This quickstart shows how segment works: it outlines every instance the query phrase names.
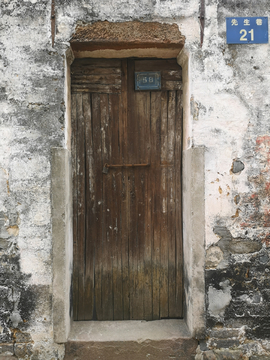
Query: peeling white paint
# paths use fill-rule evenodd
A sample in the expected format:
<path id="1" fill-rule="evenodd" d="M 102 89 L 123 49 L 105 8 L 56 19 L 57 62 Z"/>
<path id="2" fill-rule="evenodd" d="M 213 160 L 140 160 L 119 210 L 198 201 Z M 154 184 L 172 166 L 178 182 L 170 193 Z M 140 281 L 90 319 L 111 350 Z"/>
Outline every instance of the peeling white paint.
<path id="1" fill-rule="evenodd" d="M 209 288 L 208 295 L 209 307 L 209 311 L 211 315 L 218 318 L 223 316 L 226 308 L 230 303 L 232 299 L 231 292 L 231 287 L 227 284 L 222 284 L 222 290 L 218 290 L 216 289 L 211 286 Z"/>

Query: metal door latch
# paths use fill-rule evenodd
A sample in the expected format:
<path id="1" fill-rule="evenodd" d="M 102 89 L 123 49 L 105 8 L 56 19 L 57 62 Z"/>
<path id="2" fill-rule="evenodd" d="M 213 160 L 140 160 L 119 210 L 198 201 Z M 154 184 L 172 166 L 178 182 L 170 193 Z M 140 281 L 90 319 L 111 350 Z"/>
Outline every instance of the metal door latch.
<path id="1" fill-rule="evenodd" d="M 149 164 L 117 164 L 111 165 L 113 164 L 108 164 L 106 163 L 103 168 L 102 173 L 107 174 L 108 174 L 109 170 L 109 168 L 129 167 L 147 167 L 151 165 Z"/>
<path id="2" fill-rule="evenodd" d="M 102 171 L 103 174 L 108 174 L 109 170 L 109 169 L 106 165 L 108 164 L 105 164 Z"/>

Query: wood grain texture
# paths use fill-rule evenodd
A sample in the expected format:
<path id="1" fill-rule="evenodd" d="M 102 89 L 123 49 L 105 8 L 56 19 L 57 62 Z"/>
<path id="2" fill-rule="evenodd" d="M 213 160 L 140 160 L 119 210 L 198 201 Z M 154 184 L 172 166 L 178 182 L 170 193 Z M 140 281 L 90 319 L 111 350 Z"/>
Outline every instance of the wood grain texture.
<path id="1" fill-rule="evenodd" d="M 76 98 L 77 118 L 78 124 L 77 128 L 78 138 L 81 141 L 77 141 L 77 170 L 76 174 L 77 178 L 77 219 L 78 223 L 77 228 L 77 238 L 78 246 L 77 248 L 78 262 L 77 264 L 78 268 L 78 320 L 84 320 L 85 310 L 85 298 L 84 294 L 85 284 L 85 246 L 86 236 L 85 232 L 86 208 L 85 200 L 86 202 L 85 191 L 85 142 L 84 119 L 82 99 L 82 94 L 77 94 Z"/>
<path id="2" fill-rule="evenodd" d="M 93 164 L 92 169 L 94 181 L 93 190 L 91 193 L 91 197 L 94 203 L 92 209 L 92 218 L 94 219 L 92 231 L 89 235 L 94 238 L 95 249 L 93 254 L 94 258 L 94 303 L 93 316 L 94 320 L 102 318 L 102 290 L 101 286 L 102 280 L 102 264 L 100 260 L 102 258 L 103 246 L 102 228 L 103 214 L 103 180 L 101 170 L 102 172 L 102 146 L 100 106 L 100 95 L 93 92 L 92 96 L 92 110 L 93 146 Z"/>
<path id="3" fill-rule="evenodd" d="M 181 186 L 182 115 L 181 69 L 174 60 L 155 60 L 81 59 L 74 62 L 71 68 L 72 74 L 72 140 L 74 236 L 74 265 L 73 288 L 74 320 L 114 320 L 176 318 L 182 317 L 182 241 Z M 134 71 L 161 71 L 162 83 L 162 91 L 134 91 Z M 149 163 L 150 167 L 119 167 L 103 170 L 105 164 L 142 164 Z"/>
<path id="4" fill-rule="evenodd" d="M 78 226 L 78 221 L 77 216 L 78 218 L 77 201 L 77 190 L 78 186 L 77 179 L 77 137 L 78 133 L 77 128 L 77 121 L 76 94 L 72 94 L 71 99 L 71 113 L 72 135 L 71 139 L 72 153 L 72 180 L 73 192 L 72 196 L 73 204 L 73 255 L 74 259 L 73 278 L 73 291 L 72 295 L 73 299 L 73 313 L 74 319 L 78 320 L 78 285 L 79 273 L 77 261 L 78 257 L 78 249 L 77 251 L 78 243 L 78 236 L 77 232 Z"/>
<path id="5" fill-rule="evenodd" d="M 94 275 L 93 270 L 94 262 L 94 258 L 92 254 L 94 253 L 94 249 L 93 238 L 86 235 L 91 231 L 93 218 L 91 215 L 90 210 L 93 205 L 93 199 L 91 199 L 91 191 L 93 184 L 95 180 L 93 177 L 91 170 L 93 162 L 93 144 L 92 127 L 91 104 L 91 94 L 83 94 L 82 97 L 83 112 L 85 128 L 85 201 L 87 206 L 85 208 L 85 230 L 86 234 L 85 243 L 85 280 L 84 295 L 85 301 L 84 320 L 92 320 L 93 313 L 94 299 L 94 294 L 93 290 L 94 286 Z"/>

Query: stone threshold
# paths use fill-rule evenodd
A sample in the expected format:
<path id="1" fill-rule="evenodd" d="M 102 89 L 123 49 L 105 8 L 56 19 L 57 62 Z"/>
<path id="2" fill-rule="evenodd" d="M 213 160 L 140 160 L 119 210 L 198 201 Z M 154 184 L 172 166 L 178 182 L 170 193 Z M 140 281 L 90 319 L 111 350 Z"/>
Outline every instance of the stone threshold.
<path id="1" fill-rule="evenodd" d="M 77 342 L 82 342 L 93 341 L 97 342 L 118 341 L 134 341 L 141 342 L 149 340 L 158 341 L 162 340 L 185 339 L 190 339 L 191 337 L 184 320 L 156 320 L 154 321 L 134 320 L 128 321 L 73 321 L 68 341 Z"/>
<path id="2" fill-rule="evenodd" d="M 196 340 L 192 339 L 184 320 L 159 320 L 157 321 L 92 321 L 73 322 L 69 338 L 66 344 L 65 360 L 92 360 L 96 359 L 103 360 L 167 360 L 175 359 L 180 360 L 194 360 L 198 343 Z"/>

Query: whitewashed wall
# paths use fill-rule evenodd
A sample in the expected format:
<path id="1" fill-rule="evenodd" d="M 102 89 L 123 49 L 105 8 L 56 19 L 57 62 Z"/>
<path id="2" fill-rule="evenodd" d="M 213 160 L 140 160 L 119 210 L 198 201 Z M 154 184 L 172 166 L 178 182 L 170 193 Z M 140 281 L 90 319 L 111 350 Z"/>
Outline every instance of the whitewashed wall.
<path id="1" fill-rule="evenodd" d="M 55 0 L 56 28 L 55 48 L 51 47 L 51 2 L 46 0 L 1 0 L 0 7 L 0 188 L 0 341 L 6 344 L 5 350 L 24 358 L 27 354 L 34 359 L 61 359 L 64 353 L 64 346 L 53 343 L 52 312 L 52 245 L 51 220 L 51 147 L 66 147 L 65 128 L 65 53 L 69 46 L 69 41 L 77 25 L 102 20 L 123 22 L 134 20 L 176 23 L 186 38 L 186 50 L 190 58 L 189 76 L 191 112 L 185 142 L 194 147 L 205 146 L 205 224 L 207 304 L 209 335 L 217 322 L 239 329 L 246 325 L 248 330 L 245 335 L 256 343 L 256 351 L 263 352 L 269 345 L 270 331 L 266 324 L 269 320 L 268 285 L 270 226 L 269 194 L 270 190 L 269 159 L 270 136 L 269 132 L 270 86 L 269 44 L 255 45 L 226 45 L 225 16 L 269 16 L 270 9 L 267 0 L 258 0 L 255 7 L 253 3 L 220 0 L 206 1 L 204 40 L 200 45 L 199 1 L 159 0 L 117 0 L 112 3 L 104 0 Z M 13 328 L 18 328 L 22 334 L 14 348 Z M 219 308 L 216 301 L 222 293 L 228 301 Z M 240 343 L 236 345 L 244 351 L 253 352 Z M 266 325 L 261 332 L 257 329 L 259 323 Z M 237 170 L 244 163 L 244 170 L 235 173 L 231 170 Z M 248 285 L 245 275 L 254 284 L 253 288 Z"/>

